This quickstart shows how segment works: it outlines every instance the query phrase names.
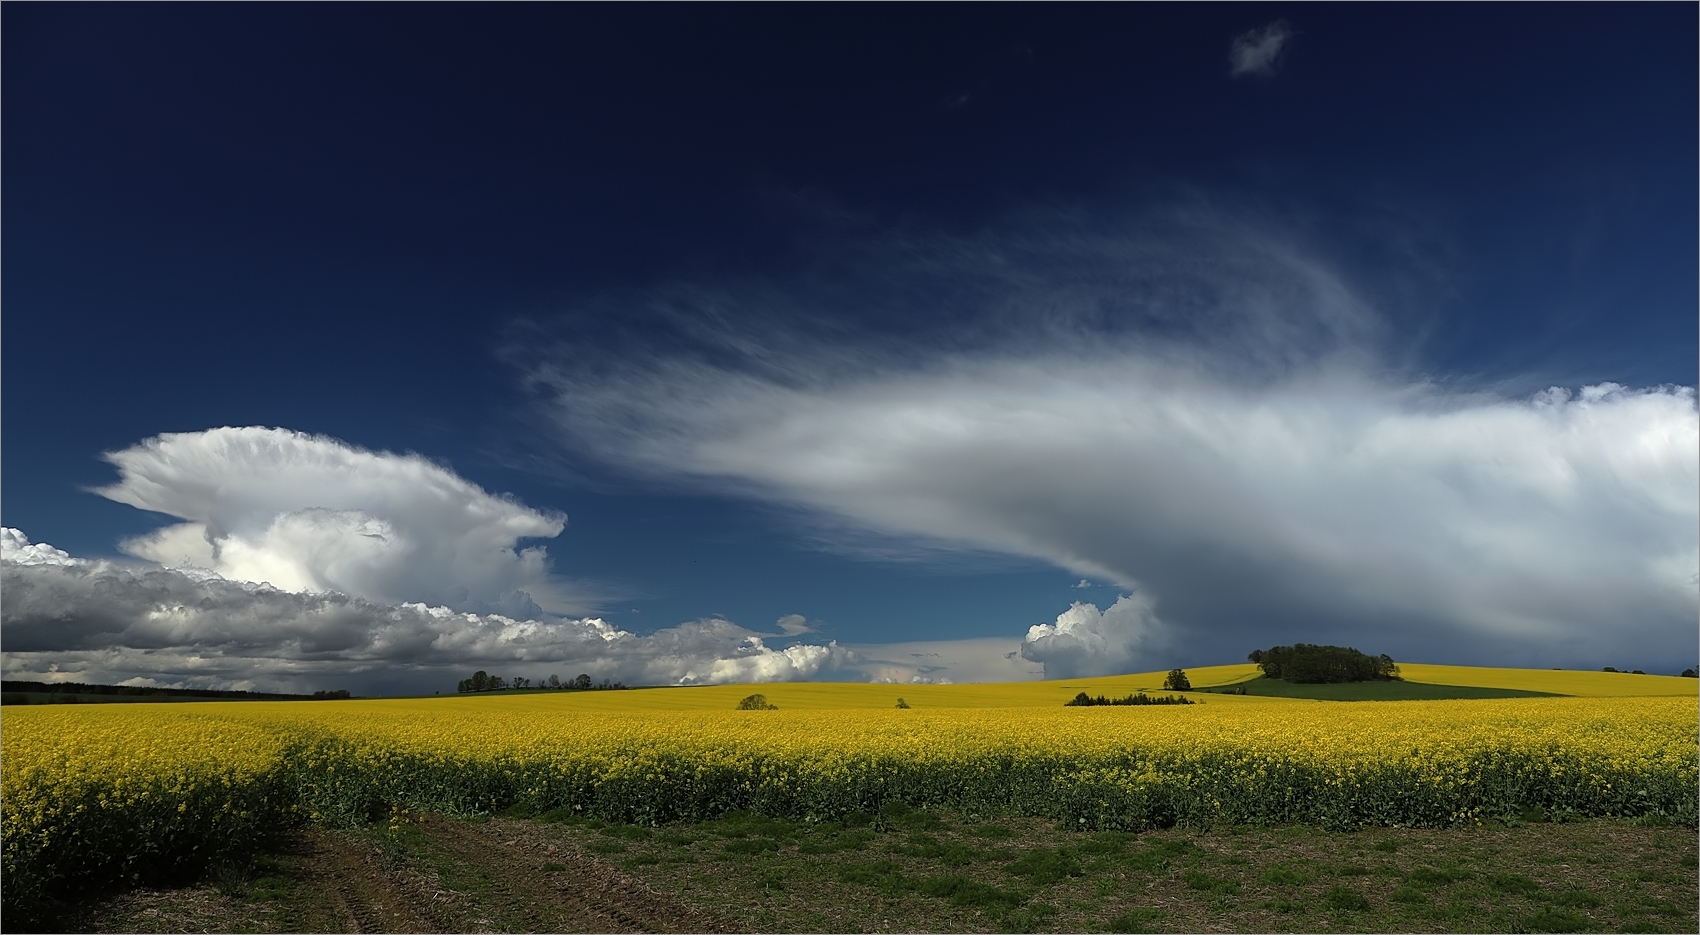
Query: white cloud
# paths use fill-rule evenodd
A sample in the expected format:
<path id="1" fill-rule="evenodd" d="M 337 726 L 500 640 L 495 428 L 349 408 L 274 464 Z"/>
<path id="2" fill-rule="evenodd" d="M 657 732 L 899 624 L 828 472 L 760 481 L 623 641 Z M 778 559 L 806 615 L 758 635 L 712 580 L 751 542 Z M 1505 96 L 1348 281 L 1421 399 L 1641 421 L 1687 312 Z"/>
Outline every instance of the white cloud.
<path id="1" fill-rule="evenodd" d="M 96 492 L 112 500 L 188 521 L 122 543 L 125 552 L 162 564 L 203 567 L 231 579 L 269 583 L 283 590 L 333 590 L 382 604 L 417 601 L 469 611 L 527 616 L 576 610 L 574 598 L 551 576 L 543 546 L 519 547 L 522 538 L 551 538 L 563 531 L 565 516 L 542 512 L 486 491 L 422 457 L 364 450 L 334 439 L 273 428 L 227 427 L 200 432 L 163 434 L 104 457 L 120 470 L 119 481 Z"/>
<path id="2" fill-rule="evenodd" d="M 1649 662 L 1694 656 L 1700 498 L 1700 427 L 1693 388 L 1598 385 L 1519 396 L 1455 388 L 1385 364 L 1386 325 L 1340 276 L 1281 237 L 1245 225 L 1210 221 L 1120 232 L 1064 226 L 1047 233 L 907 244 L 888 256 L 871 251 L 861 277 L 715 291 L 675 288 L 631 305 L 670 306 L 681 321 L 667 354 L 622 357 L 622 372 L 586 372 L 571 352 L 534 339 L 523 362 L 565 444 L 649 477 L 785 503 L 843 528 L 941 547 L 1028 556 L 1148 596 L 1191 665 L 1235 657 L 1272 641 L 1355 641 L 1405 659 L 1575 665 L 1631 649 Z"/>
<path id="3" fill-rule="evenodd" d="M 1025 681 L 1042 677 L 1043 667 L 1021 657 L 1021 640 L 1015 638 L 989 637 L 981 638 L 875 644 L 850 644 L 845 647 L 854 652 L 858 659 L 852 667 L 858 680 L 892 683 L 971 683 Z"/>
<path id="4" fill-rule="evenodd" d="M 32 544 L 20 530 L 5 527 L 0 529 L 0 561 L 22 565 L 74 565 L 82 563 L 64 551 L 44 543 Z"/>
<path id="5" fill-rule="evenodd" d="M 568 679 L 579 673 L 641 685 L 793 680 L 855 666 L 856 655 L 833 644 L 768 647 L 760 635 L 721 619 L 688 622 L 641 637 L 598 619 L 516 619 L 498 614 L 465 613 L 415 602 L 384 605 L 331 591 L 289 591 L 187 570 L 75 560 L 49 545 L 31 546 L 19 531 L 7 529 L 0 620 L 5 632 L 4 671 L 7 677 L 102 683 L 167 684 L 262 690 L 304 690 L 344 687 L 361 694 L 446 690 L 476 669 L 539 680 L 554 672 Z"/>
<path id="6" fill-rule="evenodd" d="M 1120 597 L 1109 609 L 1101 612 L 1095 604 L 1076 602 L 1052 624 L 1041 624 L 1031 627 L 1022 643 L 1020 652 L 1023 659 L 1043 664 L 1045 678 L 1076 678 L 1125 673 L 1140 670 L 1150 657 L 1151 650 L 1163 642 L 1163 627 L 1150 602 L 1141 593 Z"/>
<path id="7" fill-rule="evenodd" d="M 1230 75 L 1235 77 L 1246 74 L 1269 76 L 1274 75 L 1281 53 L 1295 33 L 1285 20 L 1278 20 L 1263 27 L 1250 30 L 1235 37 L 1231 45 L 1229 55 Z"/>
<path id="8" fill-rule="evenodd" d="M 809 623 L 806 617 L 800 614 L 788 614 L 778 619 L 776 623 L 784 636 L 795 636 L 815 631 L 815 627 Z"/>

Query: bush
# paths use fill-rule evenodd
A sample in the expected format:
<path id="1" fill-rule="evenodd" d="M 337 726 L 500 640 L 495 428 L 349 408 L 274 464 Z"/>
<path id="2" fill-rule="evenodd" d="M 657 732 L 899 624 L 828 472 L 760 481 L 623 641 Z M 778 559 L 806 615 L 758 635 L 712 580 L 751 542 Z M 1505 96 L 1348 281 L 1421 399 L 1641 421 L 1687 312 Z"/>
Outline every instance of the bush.
<path id="1" fill-rule="evenodd" d="M 1297 683 L 1333 683 L 1399 679 L 1398 667 L 1387 654 L 1372 657 L 1349 647 L 1296 643 L 1290 646 L 1277 646 L 1270 649 L 1253 651 L 1247 658 L 1257 664 L 1266 677 Z"/>
<path id="2" fill-rule="evenodd" d="M 1141 693 L 1129 695 L 1122 698 L 1111 698 L 1101 695 L 1095 697 L 1089 696 L 1084 692 L 1080 692 L 1074 699 L 1064 703 L 1064 706 L 1134 706 L 1157 705 L 1189 705 L 1194 703 L 1181 696 L 1166 696 L 1154 697 Z"/>
<path id="3" fill-rule="evenodd" d="M 753 694 L 741 699 L 737 706 L 737 710 L 777 710 L 777 706 L 769 703 L 764 694 Z"/>
<path id="4" fill-rule="evenodd" d="M 1183 669 L 1175 668 L 1168 673 L 1163 686 L 1165 690 L 1182 691 L 1187 691 L 1192 689 L 1190 681 Z"/>

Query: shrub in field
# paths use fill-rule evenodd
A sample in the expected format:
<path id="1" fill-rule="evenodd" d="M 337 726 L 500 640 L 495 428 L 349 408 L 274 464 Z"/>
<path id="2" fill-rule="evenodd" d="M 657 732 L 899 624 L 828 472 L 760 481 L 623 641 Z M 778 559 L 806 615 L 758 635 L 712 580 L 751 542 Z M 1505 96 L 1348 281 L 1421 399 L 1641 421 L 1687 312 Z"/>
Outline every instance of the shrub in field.
<path id="1" fill-rule="evenodd" d="M 737 706 L 737 710 L 777 710 L 777 706 L 770 703 L 764 694 L 752 694 L 740 700 Z"/>

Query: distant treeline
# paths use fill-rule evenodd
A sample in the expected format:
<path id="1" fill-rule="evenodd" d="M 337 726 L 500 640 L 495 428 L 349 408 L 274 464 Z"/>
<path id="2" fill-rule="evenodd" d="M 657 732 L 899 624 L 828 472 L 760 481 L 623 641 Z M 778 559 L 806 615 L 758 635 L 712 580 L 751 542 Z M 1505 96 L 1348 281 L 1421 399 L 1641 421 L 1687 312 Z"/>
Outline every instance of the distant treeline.
<path id="1" fill-rule="evenodd" d="M 6 680 L 0 683 L 0 704 L 44 704 L 165 701 L 184 699 L 223 700 L 325 700 L 351 697 L 347 690 L 319 691 L 310 695 L 203 689 L 190 689 L 90 684 L 70 682 L 45 683 L 37 681 Z"/>
<path id="2" fill-rule="evenodd" d="M 480 669 L 471 677 L 460 681 L 456 688 L 461 693 L 521 689 L 561 690 L 572 691 L 601 690 L 622 690 L 627 688 L 621 682 L 611 682 L 605 678 L 596 684 L 588 674 L 580 674 L 576 678 L 565 681 L 553 674 L 534 683 L 529 678 L 517 677 L 509 680 L 499 676 L 493 676 Z"/>
<path id="3" fill-rule="evenodd" d="M 1093 697 L 1081 691 L 1075 698 L 1065 703 L 1065 706 L 1133 706 L 1156 705 L 1189 705 L 1194 703 L 1185 697 L 1168 695 L 1155 697 L 1146 695 L 1142 692 L 1119 698 L 1109 698 L 1101 694 Z"/>
<path id="4" fill-rule="evenodd" d="M 1257 664 L 1267 678 L 1308 684 L 1395 680 L 1399 678 L 1398 668 L 1393 659 L 1385 654 L 1372 657 L 1349 647 L 1296 643 L 1290 646 L 1277 646 L 1267 650 L 1255 650 L 1247 656 L 1250 661 Z"/>

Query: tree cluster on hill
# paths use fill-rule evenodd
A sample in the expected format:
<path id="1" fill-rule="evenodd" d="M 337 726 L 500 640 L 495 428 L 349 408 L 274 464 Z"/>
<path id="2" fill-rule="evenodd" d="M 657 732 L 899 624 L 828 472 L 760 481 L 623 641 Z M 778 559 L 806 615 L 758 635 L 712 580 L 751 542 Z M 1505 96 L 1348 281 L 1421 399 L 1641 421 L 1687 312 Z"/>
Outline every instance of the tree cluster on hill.
<path id="1" fill-rule="evenodd" d="M 164 701 L 179 698 L 214 700 L 303 700 L 349 698 L 351 694 L 345 689 L 304 694 L 270 693 L 229 690 L 175 688 L 91 684 L 72 682 L 49 683 L 21 680 L 5 680 L 0 685 L 0 703 L 8 704 L 97 703 L 108 700 L 116 701 L 141 699 Z"/>
<path id="2" fill-rule="evenodd" d="M 1393 659 L 1385 654 L 1370 656 L 1349 647 L 1296 643 L 1290 646 L 1277 646 L 1267 650 L 1255 650 L 1247 656 L 1250 661 L 1257 664 L 1267 678 L 1307 684 L 1394 680 L 1399 678 L 1398 668 Z"/>
<path id="3" fill-rule="evenodd" d="M 530 678 L 515 677 L 511 681 L 479 670 L 473 676 L 458 683 L 457 690 L 462 693 L 471 692 L 496 691 L 511 689 L 534 689 L 576 691 L 601 690 L 622 690 L 626 688 L 621 682 L 612 682 L 605 678 L 596 684 L 588 674 L 580 674 L 576 678 L 564 681 L 552 673 L 547 679 L 540 679 L 534 685 Z"/>
<path id="4" fill-rule="evenodd" d="M 1152 697 L 1142 692 L 1119 698 L 1109 698 L 1101 694 L 1093 697 L 1082 691 L 1073 699 L 1064 703 L 1064 706 L 1134 706 L 1157 705 L 1189 705 L 1195 703 L 1184 697 L 1169 695 Z"/>

